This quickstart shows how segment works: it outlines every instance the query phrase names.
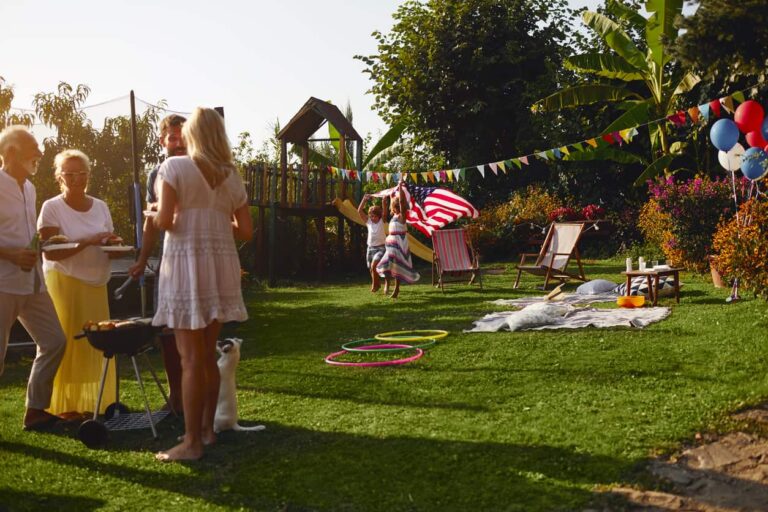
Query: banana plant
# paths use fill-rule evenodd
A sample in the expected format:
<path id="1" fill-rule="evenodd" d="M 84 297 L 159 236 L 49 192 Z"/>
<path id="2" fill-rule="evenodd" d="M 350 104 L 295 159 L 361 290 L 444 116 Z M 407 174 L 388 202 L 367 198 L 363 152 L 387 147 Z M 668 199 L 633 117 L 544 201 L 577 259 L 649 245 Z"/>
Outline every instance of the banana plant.
<path id="1" fill-rule="evenodd" d="M 600 133 L 606 134 L 659 120 L 648 127 L 653 157 L 649 163 L 640 158 L 647 166 L 634 183 L 638 185 L 662 172 L 668 172 L 674 157 L 682 152 L 683 144 L 670 142 L 666 127 L 666 117 L 676 112 L 676 103 L 679 96 L 693 88 L 700 80 L 696 75 L 671 62 L 671 56 L 665 51 L 664 42 L 673 42 L 678 37 L 673 19 L 682 13 L 683 0 L 647 0 L 645 9 L 651 14 L 647 19 L 619 0 L 607 0 L 606 11 L 644 35 L 646 50 L 642 52 L 621 25 L 605 15 L 588 11 L 582 13 L 582 20 L 605 44 L 610 51 L 605 53 L 593 52 L 573 56 L 565 61 L 565 67 L 576 72 L 596 77 L 590 82 L 565 89 L 538 101 L 534 106 L 534 110 L 552 111 L 604 102 L 615 102 L 623 113 Z M 627 161 L 626 157 L 619 160 L 618 154 L 628 152 L 607 148 L 600 148 L 577 157 L 577 152 L 568 155 L 581 159 L 593 158 Z"/>

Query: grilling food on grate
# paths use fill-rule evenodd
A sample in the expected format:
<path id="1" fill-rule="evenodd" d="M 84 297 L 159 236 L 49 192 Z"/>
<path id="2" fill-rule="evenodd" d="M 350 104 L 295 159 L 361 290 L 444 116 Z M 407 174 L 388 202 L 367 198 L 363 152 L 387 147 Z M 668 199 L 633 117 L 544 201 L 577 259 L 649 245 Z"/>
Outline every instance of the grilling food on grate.
<path id="1" fill-rule="evenodd" d="M 57 234 L 52 236 L 45 240 L 43 244 L 44 246 L 58 244 L 69 243 L 70 239 L 66 236 L 61 234 Z"/>
<path id="2" fill-rule="evenodd" d="M 131 320 L 127 320 L 123 321 L 119 320 L 105 320 L 103 321 L 87 321 L 83 326 L 83 331 L 89 332 L 100 331 L 106 331 L 142 325 L 142 323 Z"/>

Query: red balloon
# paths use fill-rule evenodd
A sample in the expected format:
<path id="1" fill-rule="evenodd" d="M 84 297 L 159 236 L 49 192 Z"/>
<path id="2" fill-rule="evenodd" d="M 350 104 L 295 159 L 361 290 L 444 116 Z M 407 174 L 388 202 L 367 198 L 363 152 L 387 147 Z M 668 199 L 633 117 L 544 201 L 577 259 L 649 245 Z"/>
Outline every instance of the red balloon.
<path id="1" fill-rule="evenodd" d="M 768 141 L 763 138 L 761 130 L 760 129 L 751 131 L 746 134 L 746 140 L 750 147 L 754 147 L 763 148 L 768 145 Z"/>
<path id="2" fill-rule="evenodd" d="M 741 132 L 746 134 L 756 130 L 760 130 L 765 114 L 763 107 L 757 101 L 751 100 L 747 100 L 737 107 L 734 117 L 734 121 Z"/>

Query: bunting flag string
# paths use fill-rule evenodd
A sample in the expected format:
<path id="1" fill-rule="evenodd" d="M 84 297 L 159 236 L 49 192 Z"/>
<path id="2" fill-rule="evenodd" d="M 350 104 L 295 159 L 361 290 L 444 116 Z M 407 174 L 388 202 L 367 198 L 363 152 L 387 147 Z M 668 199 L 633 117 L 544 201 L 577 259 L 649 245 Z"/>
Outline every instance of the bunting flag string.
<path id="1" fill-rule="evenodd" d="M 582 152 L 612 145 L 621 146 L 632 141 L 639 133 L 638 128 L 664 122 L 669 123 L 675 127 L 683 127 L 688 123 L 697 124 L 701 121 L 706 123 L 711 117 L 718 118 L 725 112 L 733 115 L 736 104 L 746 101 L 745 92 L 755 88 L 760 84 L 756 84 L 723 97 L 698 105 L 682 109 L 670 115 L 631 127 L 572 143 L 534 152 L 529 154 L 505 159 L 493 162 L 457 168 L 422 172 L 372 172 L 360 173 L 354 170 L 329 167 L 328 171 L 336 178 L 354 182 L 364 175 L 368 181 L 387 184 L 400 182 L 400 176 L 417 184 L 420 178 L 423 183 L 447 183 L 465 180 L 467 171 L 476 169 L 482 178 L 486 178 L 486 167 L 490 168 L 494 176 L 498 176 L 500 169 L 504 175 L 515 168 L 519 170 L 530 164 L 530 159 L 534 158 L 545 162 L 559 160 L 569 156 L 575 152 Z"/>

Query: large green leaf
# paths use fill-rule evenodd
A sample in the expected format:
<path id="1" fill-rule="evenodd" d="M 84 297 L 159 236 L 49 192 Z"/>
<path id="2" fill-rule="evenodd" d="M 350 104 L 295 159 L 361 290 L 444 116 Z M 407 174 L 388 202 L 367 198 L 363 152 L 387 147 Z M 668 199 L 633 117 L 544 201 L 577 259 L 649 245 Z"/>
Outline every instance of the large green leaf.
<path id="1" fill-rule="evenodd" d="M 593 12 L 587 11 L 581 14 L 585 24 L 593 30 L 604 40 L 607 45 L 634 67 L 638 69 L 648 69 L 644 53 L 640 52 L 628 35 L 623 31 L 619 25 L 604 15 Z"/>
<path id="2" fill-rule="evenodd" d="M 650 111 L 651 113 L 650 99 L 638 102 L 615 120 L 607 127 L 603 131 L 603 133 L 610 133 L 628 128 L 634 127 L 645 124 L 650 120 Z"/>
<path id="3" fill-rule="evenodd" d="M 608 0 L 606 7 L 606 11 L 616 16 L 617 18 L 629 21 L 632 26 L 640 31 L 646 27 L 647 20 L 634 9 L 626 5 L 619 0 Z"/>
<path id="4" fill-rule="evenodd" d="M 701 81 L 700 77 L 695 74 L 691 72 L 687 72 L 680 80 L 677 85 L 674 91 L 673 95 L 683 94 L 689 91 Z"/>
<path id="5" fill-rule="evenodd" d="M 536 103 L 533 107 L 546 111 L 553 111 L 565 108 L 569 108 L 601 102 L 607 101 L 612 102 L 634 97 L 642 99 L 639 95 L 625 88 L 601 84 L 585 85 L 572 87 L 558 92 L 543 99 Z"/>
<path id="6" fill-rule="evenodd" d="M 666 39 L 668 43 L 675 40 L 677 35 L 677 30 L 674 24 L 675 18 L 682 13 L 683 0 L 648 0 L 646 3 L 646 10 L 652 14 L 647 23 L 646 28 L 646 39 L 652 59 L 660 69 L 669 61 L 669 56 L 664 54 L 664 40 Z"/>
<path id="7" fill-rule="evenodd" d="M 624 151 L 611 146 L 606 146 L 581 152 L 573 152 L 563 158 L 563 160 L 574 161 L 612 160 L 612 161 L 624 164 L 641 164 L 646 165 L 646 161 L 641 157 L 628 151 Z"/>
<path id="8" fill-rule="evenodd" d="M 633 186 L 643 186 L 646 182 L 662 173 L 671 163 L 677 156 L 673 154 L 665 154 L 649 165 L 635 181 Z"/>
<path id="9" fill-rule="evenodd" d="M 308 154 L 309 164 L 313 166 L 320 167 L 335 166 L 339 164 L 334 159 L 315 150 L 310 146 L 308 150 Z M 292 145 L 291 153 L 302 159 L 302 148 L 298 145 Z"/>
<path id="10" fill-rule="evenodd" d="M 399 139 L 406 127 L 405 122 L 398 122 L 393 125 L 378 141 L 365 158 L 362 165 L 362 169 L 365 169 L 372 159 L 384 150 L 390 147 Z"/>
<path id="11" fill-rule="evenodd" d="M 564 65 L 567 69 L 576 71 L 596 74 L 603 77 L 626 81 L 643 80 L 644 76 L 641 71 L 635 68 L 622 58 L 612 54 L 590 53 L 588 54 L 576 55 L 565 60 Z"/>
<path id="12" fill-rule="evenodd" d="M 329 120 L 328 125 L 328 129 L 330 141 L 332 145 L 338 154 L 340 150 L 340 133 L 333 124 Z"/>

